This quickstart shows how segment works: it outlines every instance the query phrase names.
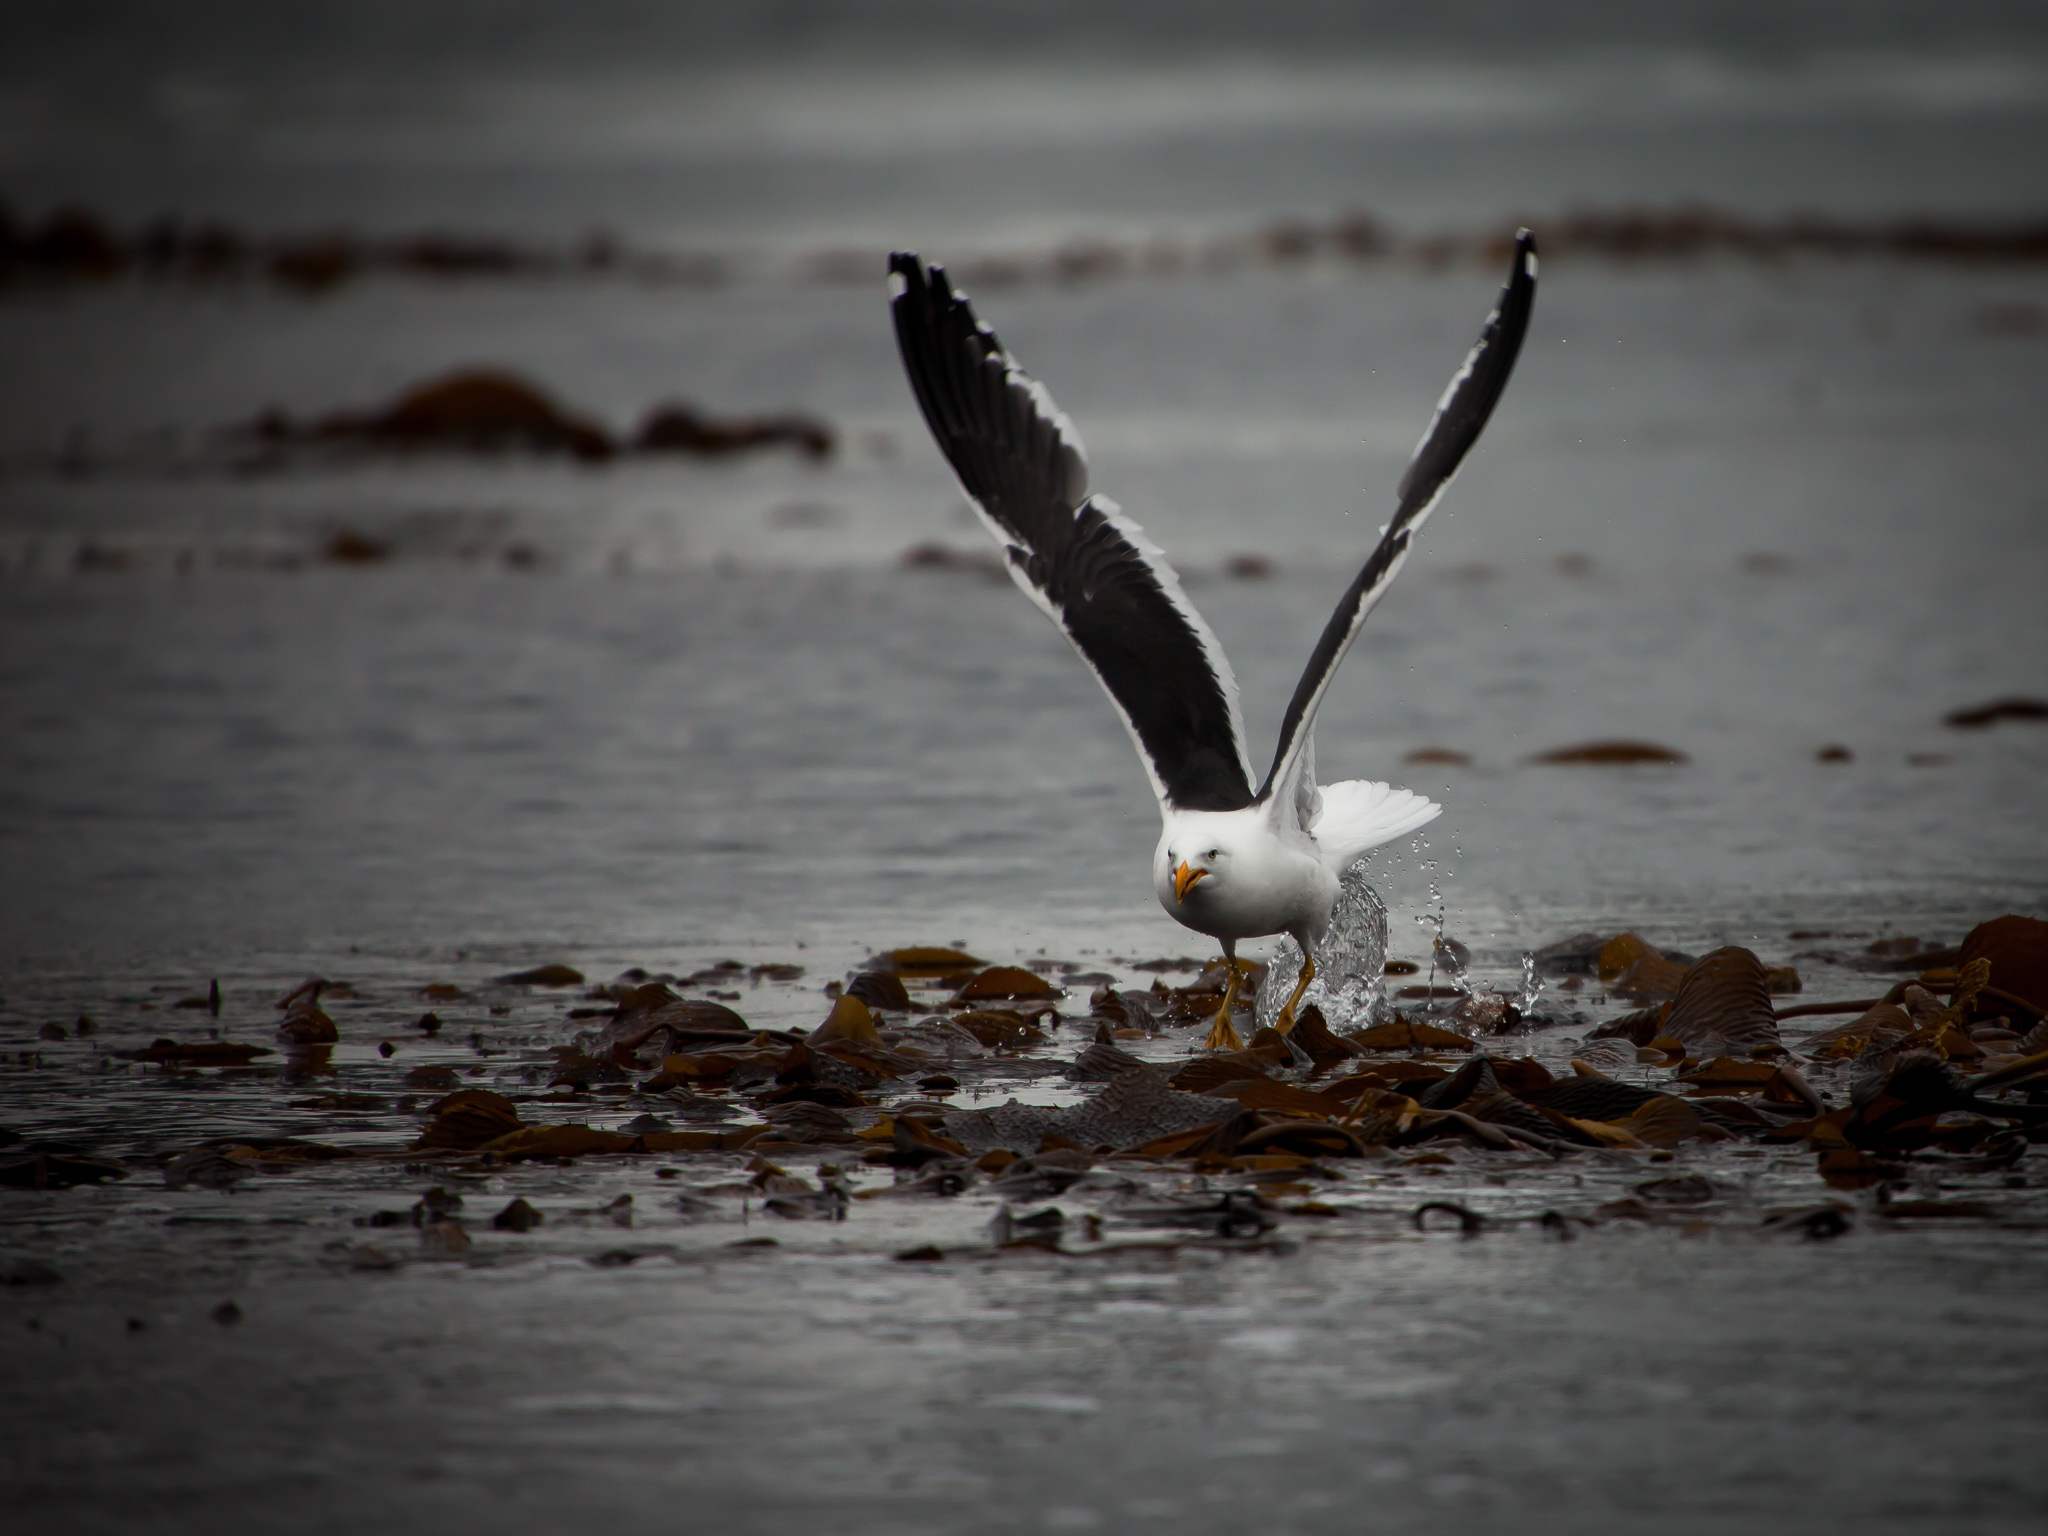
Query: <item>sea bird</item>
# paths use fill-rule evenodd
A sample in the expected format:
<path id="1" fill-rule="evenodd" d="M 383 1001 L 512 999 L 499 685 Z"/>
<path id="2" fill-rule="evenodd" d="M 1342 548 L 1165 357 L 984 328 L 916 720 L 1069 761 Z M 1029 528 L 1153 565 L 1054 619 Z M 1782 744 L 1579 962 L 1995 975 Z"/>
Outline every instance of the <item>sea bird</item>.
<path id="1" fill-rule="evenodd" d="M 1002 547 L 1009 576 L 1068 638 L 1116 706 L 1147 770 L 1163 818 L 1152 877 L 1159 904 L 1179 923 L 1220 941 L 1228 973 L 1223 1000 L 1205 1045 L 1211 1050 L 1240 1047 L 1231 1014 L 1241 978 L 1238 942 L 1283 933 L 1293 937 L 1304 957 L 1294 990 L 1274 1026 L 1285 1037 L 1315 970 L 1313 955 L 1327 931 L 1343 871 L 1367 851 L 1423 827 L 1442 809 L 1424 796 L 1380 782 L 1315 783 L 1313 724 L 1339 665 L 1489 418 L 1508 381 L 1530 321 L 1537 271 L 1534 237 L 1524 228 L 1516 236 L 1509 277 L 1478 339 L 1451 380 L 1397 488 L 1395 512 L 1325 627 L 1287 706 L 1271 770 L 1255 792 L 1234 671 L 1164 555 L 1114 501 L 1090 490 L 1086 455 L 1075 427 L 951 285 L 943 268 L 904 252 L 890 258 L 891 309 L 902 361 L 923 416 L 977 514 Z"/>

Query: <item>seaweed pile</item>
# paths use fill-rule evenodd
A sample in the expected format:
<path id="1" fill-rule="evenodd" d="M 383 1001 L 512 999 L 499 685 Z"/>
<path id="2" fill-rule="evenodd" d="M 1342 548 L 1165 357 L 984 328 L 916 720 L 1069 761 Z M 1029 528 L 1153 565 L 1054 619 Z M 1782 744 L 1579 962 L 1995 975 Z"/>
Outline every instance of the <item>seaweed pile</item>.
<path id="1" fill-rule="evenodd" d="M 1398 259 L 1430 266 L 1504 260 L 1518 226 L 1536 229 L 1548 260 L 1597 260 L 1632 264 L 1717 258 L 1772 262 L 1818 258 L 2012 265 L 2048 261 L 2048 220 L 1911 215 L 1879 220 L 1850 220 L 1814 213 L 1767 219 L 1696 203 L 1569 210 L 1551 217 L 1523 216 L 1491 229 L 1401 234 L 1364 209 L 1323 218 L 1282 217 L 1201 240 L 1076 238 L 1045 249 L 983 252 L 955 264 L 955 275 L 980 288 L 1031 282 L 1067 283 Z M 87 207 L 67 203 L 37 220 L 20 218 L 0 204 L 0 285 L 97 284 L 129 277 L 190 285 L 261 282 L 313 298 L 370 277 L 396 276 L 426 281 L 595 278 L 714 288 L 778 268 L 758 253 L 638 250 L 601 231 L 567 245 L 535 245 L 498 236 L 428 231 L 390 238 L 335 228 L 260 236 L 216 220 L 191 221 L 169 214 L 125 231 Z M 831 248 L 797 259 L 795 275 L 821 284 L 874 284 L 884 269 L 883 251 Z"/>
<path id="2" fill-rule="evenodd" d="M 538 386 L 515 373 L 495 368 L 462 369 L 409 387 L 382 408 L 336 411 L 301 423 L 273 406 L 236 434 L 272 452 L 296 447 L 370 451 L 563 454 L 585 462 L 601 462 L 625 453 L 718 457 L 761 448 L 790 446 L 811 462 L 830 458 L 837 446 L 837 434 L 827 422 L 799 413 L 718 418 L 687 402 L 662 402 L 650 408 L 636 432 L 622 440 L 586 414 L 560 404 Z"/>
<path id="3" fill-rule="evenodd" d="M 23 1198 L 155 1177 L 180 1196 L 255 1190 L 273 1181 L 361 1193 L 428 1176 L 437 1182 L 408 1209 L 360 1213 L 355 1227 L 415 1229 L 405 1246 L 380 1231 L 334 1233 L 322 1259 L 366 1271 L 422 1260 L 513 1261 L 520 1242 L 626 1228 L 821 1221 L 893 1252 L 907 1263 L 989 1258 L 1015 1249 L 1073 1255 L 1281 1247 L 1301 1236 L 1533 1224 L 1562 1238 L 1616 1222 L 1832 1237 L 1865 1220 L 2040 1221 L 2029 1154 L 2048 1134 L 2048 922 L 2012 915 L 1981 924 L 1953 949 L 1895 937 L 1858 949 L 1805 951 L 1821 964 L 1894 977 L 1881 996 L 1778 1007 L 1802 979 L 1737 945 L 1690 957 L 1625 934 L 1579 933 L 1528 957 L 1559 999 L 1638 1005 L 1586 1030 L 1584 1013 L 1479 986 L 1400 986 L 1372 1024 L 1338 1034 L 1310 1007 L 1289 1039 L 1262 1028 L 1240 1052 L 1195 1050 L 1222 995 L 1221 965 L 1153 962 L 1197 972 L 1182 985 L 1120 986 L 1114 970 L 989 965 L 956 948 L 896 948 L 828 987 L 814 1027 L 762 1028 L 733 1007 L 753 995 L 783 1014 L 805 1006 L 799 966 L 725 961 L 686 976 L 632 970 L 598 987 L 564 964 L 413 991 L 433 1007 L 367 1053 L 332 1013 L 392 1011 L 348 985 L 313 978 L 277 999 L 273 1042 L 165 1036 L 128 1050 L 90 1019 L 49 1025 L 7 1065 L 0 1186 Z M 586 1211 L 549 1168 L 642 1169 L 668 1190 L 661 1211 L 626 1194 Z M 150 1103 L 204 1073 L 240 1091 L 220 1128 L 151 1122 Z M 127 1084 L 126 1147 L 114 1147 L 92 1094 Z M 217 1021 L 225 1005 L 217 985 L 169 1005 Z M 479 1008 L 513 1034 L 455 1028 L 442 1016 Z M 675 1247 L 619 1249 L 614 1235 L 590 1262 L 626 1263 Z M 498 1206 L 471 1225 L 462 1191 Z M 83 1097 L 59 1052 L 91 1075 Z M 976 1102 L 1006 1088 L 1033 1101 Z"/>

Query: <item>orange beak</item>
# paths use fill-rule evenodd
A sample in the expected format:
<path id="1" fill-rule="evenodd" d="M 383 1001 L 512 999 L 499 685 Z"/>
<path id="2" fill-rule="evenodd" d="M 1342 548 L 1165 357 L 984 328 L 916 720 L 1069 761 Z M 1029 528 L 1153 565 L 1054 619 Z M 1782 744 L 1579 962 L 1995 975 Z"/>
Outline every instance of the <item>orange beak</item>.
<path id="1" fill-rule="evenodd" d="M 1195 885 L 1207 876 L 1210 871 L 1193 867 L 1190 863 L 1183 861 L 1174 872 L 1174 886 L 1177 901 L 1184 902 Z"/>

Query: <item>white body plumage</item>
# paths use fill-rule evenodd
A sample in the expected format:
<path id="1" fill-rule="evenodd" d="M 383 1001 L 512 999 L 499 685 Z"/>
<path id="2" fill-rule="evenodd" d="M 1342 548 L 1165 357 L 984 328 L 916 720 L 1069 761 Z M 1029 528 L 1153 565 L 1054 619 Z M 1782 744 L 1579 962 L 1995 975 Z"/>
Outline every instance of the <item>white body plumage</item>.
<path id="1" fill-rule="evenodd" d="M 1302 792 L 1233 811 L 1216 812 L 1164 809 L 1162 833 L 1153 858 L 1154 891 L 1166 913 L 1185 926 L 1221 940 L 1229 951 L 1238 940 L 1283 933 L 1293 937 L 1306 955 L 1318 948 L 1337 896 L 1339 878 L 1364 852 L 1420 828 L 1439 814 L 1441 808 L 1423 796 L 1375 782 L 1346 781 L 1316 789 L 1308 780 Z"/>

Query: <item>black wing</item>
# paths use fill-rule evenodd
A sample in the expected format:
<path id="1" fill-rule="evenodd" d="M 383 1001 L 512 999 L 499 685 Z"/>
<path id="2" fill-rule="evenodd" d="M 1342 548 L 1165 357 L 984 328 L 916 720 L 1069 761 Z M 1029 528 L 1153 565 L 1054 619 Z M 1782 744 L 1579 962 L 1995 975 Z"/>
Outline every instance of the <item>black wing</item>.
<path id="1" fill-rule="evenodd" d="M 901 252 L 891 257 L 893 318 L 904 366 L 925 419 L 971 501 L 1003 546 L 1011 576 L 1066 634 L 1121 713 L 1162 802 L 1181 809 L 1232 810 L 1253 802 L 1234 675 L 1216 639 L 1183 592 L 1178 577 L 1159 550 L 1106 498 L 1088 493 L 1086 459 L 1077 434 L 1042 386 L 1025 374 L 949 283 L 943 270 Z"/>
<path id="2" fill-rule="evenodd" d="M 1518 357 L 1532 311 L 1537 269 L 1534 236 L 1524 228 L 1517 235 L 1509 278 L 1473 349 L 1452 379 L 1398 487 L 1399 504 L 1380 541 L 1332 615 L 1300 679 L 1285 716 L 1273 768 L 1258 798 L 1263 802 L 1288 783 L 1309 740 L 1317 708 L 1347 650 L 1407 556 L 1415 532 L 1432 511 L 1495 408 Z"/>

